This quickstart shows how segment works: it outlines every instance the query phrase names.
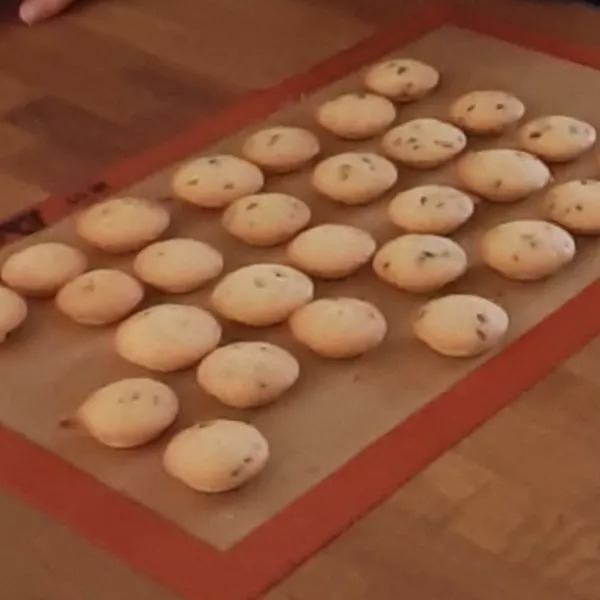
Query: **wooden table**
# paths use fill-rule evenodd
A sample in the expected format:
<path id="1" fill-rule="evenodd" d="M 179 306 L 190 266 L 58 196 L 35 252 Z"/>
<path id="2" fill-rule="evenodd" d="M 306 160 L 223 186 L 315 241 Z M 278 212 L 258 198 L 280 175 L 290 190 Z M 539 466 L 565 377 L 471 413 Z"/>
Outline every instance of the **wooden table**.
<path id="1" fill-rule="evenodd" d="M 244 0 L 103 0 L 87 2 L 60 19 L 31 31 L 7 19 L 0 28 L 0 218 L 93 176 L 107 165 L 179 130 L 190 120 L 209 113 L 254 89 L 266 87 L 353 43 L 424 0 L 264 0 L 255 3 Z M 597 369 L 600 340 L 595 340 L 525 395 L 436 462 L 266 595 L 267 600 L 395 600 L 400 597 L 412 600 L 598 600 L 600 596 L 600 407 Z M 118 600 L 122 599 L 175 600 L 175 596 L 52 519 L 0 491 L 0 580 L 6 600 Z M 502 19 L 589 44 L 599 44 L 600 12 L 572 2 L 478 0 L 477 5 Z"/>

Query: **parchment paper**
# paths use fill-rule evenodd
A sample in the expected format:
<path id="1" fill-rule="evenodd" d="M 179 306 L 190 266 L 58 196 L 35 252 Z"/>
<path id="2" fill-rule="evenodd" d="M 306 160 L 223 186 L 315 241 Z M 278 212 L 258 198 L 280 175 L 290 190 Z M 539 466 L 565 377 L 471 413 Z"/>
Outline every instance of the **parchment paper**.
<path id="1" fill-rule="evenodd" d="M 188 532 L 220 549 L 228 548 L 367 446 L 487 359 L 453 360 L 439 357 L 410 337 L 410 317 L 425 299 L 397 291 L 381 283 L 368 268 L 340 283 L 317 283 L 317 296 L 350 295 L 376 302 L 388 319 L 389 333 L 382 347 L 362 358 L 350 361 L 329 361 L 317 358 L 293 342 L 285 325 L 261 331 L 225 324 L 225 341 L 263 339 L 282 344 L 301 360 L 302 376 L 297 386 L 277 403 L 262 409 L 243 412 L 228 409 L 199 391 L 193 369 L 161 378 L 178 392 L 183 408 L 175 427 L 159 441 L 139 450 L 113 451 L 59 423 L 99 386 L 123 377 L 142 375 L 146 372 L 119 360 L 112 348 L 113 327 L 98 329 L 77 326 L 58 313 L 51 301 L 30 301 L 30 317 L 25 327 L 0 348 L 0 421 L 89 473 L 108 486 L 153 509 Z M 514 92 L 528 105 L 526 118 L 546 113 L 566 113 L 600 125 L 600 72 L 451 27 L 443 27 L 394 54 L 425 60 L 442 70 L 443 84 L 430 98 L 400 109 L 398 123 L 417 116 L 444 117 L 451 98 L 474 89 L 499 88 Z M 163 473 L 160 458 L 165 444 L 172 432 L 200 420 L 221 416 L 253 422 L 269 439 L 273 458 L 264 473 L 238 492 L 209 497 L 189 490 Z M 454 237 L 467 248 L 472 266 L 466 276 L 444 291 L 478 293 L 500 302 L 511 315 L 510 342 L 594 280 L 600 266 L 597 240 L 578 240 L 578 257 L 566 270 L 545 282 L 526 284 L 505 281 L 479 264 L 475 246 L 479 235 L 493 224 L 523 216 L 541 216 L 540 194 L 517 204 L 499 206 L 481 202 L 472 221 Z M 313 193 L 308 183 L 309 168 L 293 175 L 270 177 L 266 189 L 291 192 L 308 202 L 313 210 L 313 223 L 343 221 L 368 229 L 382 242 L 400 233 L 387 221 L 387 201 L 393 192 L 427 182 L 454 183 L 452 165 L 428 173 L 401 168 L 399 183 L 387 197 L 364 208 L 343 208 Z M 171 202 L 174 218 L 168 236 L 192 236 L 215 244 L 225 255 L 227 270 L 251 263 L 283 260 L 283 249 L 255 250 L 233 240 L 221 228 L 218 214 Z M 311 116 L 315 106 L 336 93 L 361 89 L 358 72 L 272 116 L 267 122 L 307 126 L 319 131 Z M 154 198 L 169 198 L 169 169 L 122 192 Z M 553 169 L 557 181 L 597 175 L 592 152 L 573 164 Z M 74 235 L 71 220 L 67 220 L 19 244 L 28 245 L 44 240 L 61 240 L 85 247 Z M 352 148 L 377 148 L 377 140 L 362 144 L 337 141 L 319 130 L 324 155 Z M 132 255 L 115 259 L 88 248 L 93 266 L 115 266 L 130 270 Z M 238 152 L 244 136 L 268 123 L 262 122 L 206 151 Z M 471 140 L 469 148 L 515 146 L 513 130 L 500 138 Z M 200 292 L 167 299 L 208 307 L 209 287 Z M 163 301 L 168 297 L 149 290 L 145 306 Z M 1 259 L 19 246 L 3 249 Z"/>

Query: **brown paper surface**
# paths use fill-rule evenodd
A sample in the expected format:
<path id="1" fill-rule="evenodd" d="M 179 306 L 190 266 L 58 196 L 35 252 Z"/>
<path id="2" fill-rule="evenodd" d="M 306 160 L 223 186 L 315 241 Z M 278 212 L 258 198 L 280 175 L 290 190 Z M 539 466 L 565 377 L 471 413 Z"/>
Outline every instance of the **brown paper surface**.
<path id="1" fill-rule="evenodd" d="M 317 283 L 317 296 L 348 295 L 368 299 L 381 308 L 389 323 L 389 333 L 381 348 L 351 362 L 319 359 L 293 342 L 285 325 L 267 329 L 250 329 L 225 323 L 224 342 L 244 339 L 271 340 L 291 350 L 301 361 L 302 376 L 296 387 L 277 403 L 263 409 L 247 411 L 228 410 L 198 389 L 193 369 L 159 378 L 175 387 L 183 408 L 174 428 L 158 442 L 136 450 L 118 451 L 104 448 L 89 438 L 59 424 L 95 389 L 119 378 L 148 374 L 118 358 L 112 348 L 113 327 L 98 329 L 77 326 L 58 313 L 51 301 L 30 301 L 30 317 L 22 330 L 0 348 L 0 421 L 115 489 L 152 509 L 188 532 L 220 549 L 228 548 L 485 360 L 455 360 L 439 357 L 410 337 L 410 317 L 426 299 L 397 291 L 379 281 L 367 266 L 358 274 L 342 282 Z M 444 117 L 451 98 L 474 89 L 499 88 L 514 92 L 527 103 L 527 118 L 547 113 L 566 113 L 600 125 L 600 72 L 451 27 L 443 27 L 394 54 L 427 60 L 443 72 L 443 85 L 429 98 L 399 110 L 398 123 L 417 116 Z M 454 237 L 467 248 L 472 263 L 467 275 L 444 291 L 478 293 L 500 302 L 511 315 L 509 343 L 594 280 L 600 266 L 597 240 L 579 240 L 575 263 L 545 282 L 525 284 L 506 281 L 479 264 L 475 240 L 492 224 L 525 216 L 541 216 L 541 193 L 515 205 L 479 204 L 474 218 Z M 192 492 L 162 473 L 161 453 L 172 432 L 197 421 L 221 416 L 253 422 L 270 441 L 272 459 L 264 473 L 240 491 L 212 497 Z M 400 233 L 387 220 L 387 200 L 393 192 L 427 182 L 454 183 L 452 165 L 428 172 L 400 168 L 399 184 L 387 197 L 367 207 L 345 208 L 316 195 L 308 184 L 309 168 L 293 175 L 270 177 L 266 189 L 293 193 L 308 202 L 313 210 L 313 223 L 346 221 L 372 231 L 380 243 Z M 243 264 L 283 260 L 283 249 L 253 249 L 228 237 L 219 224 L 220 214 L 172 202 L 173 220 L 168 236 L 192 236 L 213 243 L 225 254 L 227 272 Z M 315 127 L 311 114 L 317 104 L 336 93 L 359 89 L 359 74 L 355 74 L 272 116 L 267 122 Z M 2 259 L 19 246 L 46 240 L 61 240 L 85 247 L 73 233 L 72 221 L 68 220 L 1 252 Z M 148 178 L 123 192 L 154 198 L 168 197 L 171 169 Z M 597 175 L 591 152 L 574 164 L 553 169 L 557 181 Z M 144 306 L 167 300 L 206 306 L 212 285 L 197 293 L 168 297 L 149 290 Z M 361 144 L 338 141 L 320 131 L 324 155 L 353 148 L 377 148 L 377 140 Z M 114 266 L 130 270 L 131 256 L 116 258 L 88 249 L 93 267 Z M 514 147 L 514 130 L 499 138 L 470 140 L 469 148 Z M 242 138 L 267 123 L 259 123 L 217 145 L 213 150 L 238 152 Z"/>

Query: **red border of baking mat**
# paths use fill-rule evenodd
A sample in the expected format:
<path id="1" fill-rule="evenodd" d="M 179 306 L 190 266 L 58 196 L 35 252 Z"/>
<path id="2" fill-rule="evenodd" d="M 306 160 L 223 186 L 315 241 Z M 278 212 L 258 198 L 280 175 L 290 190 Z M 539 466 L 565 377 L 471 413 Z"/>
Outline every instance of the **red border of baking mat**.
<path id="1" fill-rule="evenodd" d="M 112 490 L 22 436 L 0 426 L 0 485 L 68 526 L 187 600 L 246 600 L 258 596 L 385 499 L 428 464 L 548 374 L 600 333 L 600 281 L 591 285 L 518 340 L 356 456 L 225 553 L 191 537 L 161 517 Z M 579 46 L 463 12 L 455 14 L 443 0 L 429 4 L 395 26 L 372 37 L 272 89 L 251 96 L 217 116 L 196 125 L 177 138 L 110 169 L 102 180 L 79 193 L 45 200 L 39 207 L 11 219 L 7 231 L 22 236 L 57 220 L 77 206 L 134 181 L 271 112 L 301 95 L 328 83 L 443 24 L 453 24 L 600 69 L 600 50 Z"/>

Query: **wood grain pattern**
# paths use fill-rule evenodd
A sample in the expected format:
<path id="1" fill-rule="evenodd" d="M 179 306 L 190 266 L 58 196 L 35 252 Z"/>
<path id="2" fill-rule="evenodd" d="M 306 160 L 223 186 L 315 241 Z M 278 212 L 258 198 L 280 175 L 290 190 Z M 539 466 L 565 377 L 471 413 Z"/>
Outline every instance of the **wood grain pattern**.
<path id="1" fill-rule="evenodd" d="M 0 578 L 5 596 L 17 600 L 74 600 L 84 598 L 88 600 L 130 600 L 135 597 L 147 600 L 177 600 L 176 596 L 160 588 L 150 581 L 133 574 L 129 568 L 103 551 L 89 544 L 57 523 L 23 505 L 19 501 L 0 492 L 0 506 L 3 540 L 0 546 Z"/>
<path id="2" fill-rule="evenodd" d="M 256 87 L 266 86 L 353 42 L 416 2 L 353 0 L 267 0 L 258 5 L 240 0 L 131 0 L 103 0 L 86 3 L 62 19 L 30 31 L 8 20 L 0 24 L 0 213 L 23 207 L 45 192 L 66 188 L 76 179 L 89 179 L 110 163 L 178 130 L 192 117 L 198 117 Z M 597 365 L 600 343 L 596 340 L 528 394 L 441 459 L 267 595 L 267 600 L 373 599 L 450 600 L 538 600 L 597 600 L 600 596 L 600 481 L 596 459 L 600 451 Z M 174 597 L 50 520 L 10 498 L 0 498 L 1 553 L 0 576 L 11 599 L 101 600 L 144 597 L 153 600 L 170 600 Z M 477 4 L 510 21 L 597 45 L 600 16 L 590 8 L 566 3 L 507 0 L 480 0 Z"/>
<path id="3" fill-rule="evenodd" d="M 600 343 L 595 340 L 532 390 L 435 463 L 320 554 L 312 558 L 289 579 L 265 596 L 265 600 L 329 599 L 336 589 L 346 592 L 342 597 L 354 600 L 375 598 L 385 600 L 406 596 L 418 600 L 443 598 L 469 600 L 502 600 L 512 598 L 571 600 L 600 598 L 600 537 L 599 482 L 596 457 L 600 451 L 600 420 L 599 385 L 580 371 L 597 360 Z"/>

